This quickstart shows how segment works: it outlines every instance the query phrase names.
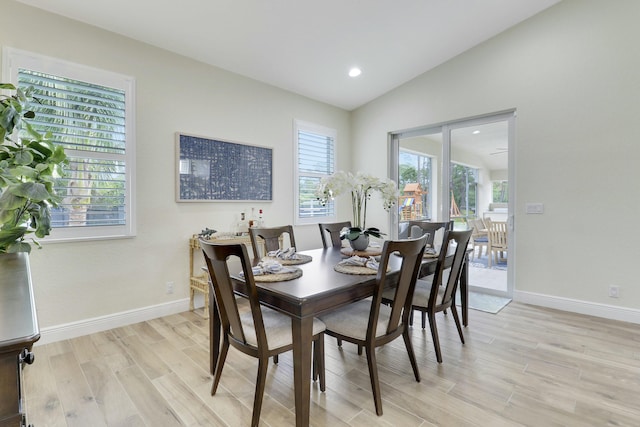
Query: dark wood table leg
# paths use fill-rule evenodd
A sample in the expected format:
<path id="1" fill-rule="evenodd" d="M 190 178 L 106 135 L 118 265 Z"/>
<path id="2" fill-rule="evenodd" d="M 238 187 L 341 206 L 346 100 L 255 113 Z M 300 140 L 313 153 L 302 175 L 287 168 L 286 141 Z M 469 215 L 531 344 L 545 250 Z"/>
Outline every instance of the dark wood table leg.
<path id="1" fill-rule="evenodd" d="M 294 387 L 295 401 L 296 427 L 309 427 L 311 372 L 312 338 L 313 317 L 297 318 L 293 317 L 292 322 L 293 354 L 294 366 Z"/>
<path id="2" fill-rule="evenodd" d="M 461 300 L 462 320 L 463 326 L 468 326 L 468 292 L 469 270 L 468 266 L 469 262 L 469 256 L 467 252 L 464 260 L 460 277 L 460 294 Z"/>
<path id="3" fill-rule="evenodd" d="M 220 348 L 221 330 L 221 324 L 219 312 L 215 300 L 215 295 L 210 285 L 209 290 L 209 315 L 210 337 L 210 371 L 213 376 L 215 370 Z"/>

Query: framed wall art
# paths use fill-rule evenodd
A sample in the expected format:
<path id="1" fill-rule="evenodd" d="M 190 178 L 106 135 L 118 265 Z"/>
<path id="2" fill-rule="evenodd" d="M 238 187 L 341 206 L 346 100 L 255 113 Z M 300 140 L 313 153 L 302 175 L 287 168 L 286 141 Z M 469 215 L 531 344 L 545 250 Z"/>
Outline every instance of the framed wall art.
<path id="1" fill-rule="evenodd" d="M 178 132 L 176 136 L 176 156 L 177 160 L 176 179 L 176 202 L 242 201 L 272 201 L 273 149 L 264 147 L 185 134 Z"/>

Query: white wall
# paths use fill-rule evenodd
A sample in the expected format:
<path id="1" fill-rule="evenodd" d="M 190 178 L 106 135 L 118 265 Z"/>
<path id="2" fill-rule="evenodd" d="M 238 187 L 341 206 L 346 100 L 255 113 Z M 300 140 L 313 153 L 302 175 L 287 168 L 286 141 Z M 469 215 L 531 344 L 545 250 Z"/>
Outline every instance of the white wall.
<path id="1" fill-rule="evenodd" d="M 551 306 L 630 320 L 640 321 L 640 287 L 637 268 L 639 251 L 636 239 L 638 234 L 633 219 L 640 208 L 638 193 L 640 148 L 640 57 L 638 53 L 640 1 L 565 0 L 559 4 L 402 86 L 354 112 L 352 126 L 355 153 L 366 146 L 369 151 L 386 152 L 388 132 L 454 120 L 513 108 L 517 109 L 515 159 L 516 186 L 515 191 L 516 260 L 515 283 L 517 299 Z M 386 169 L 386 157 L 375 158 L 354 156 L 354 169 L 372 172 Z M 544 215 L 524 215 L 525 202 L 544 202 Z M 608 297 L 608 284 L 621 285 L 621 298 L 614 299 Z M 379 216 L 377 221 L 387 223 L 383 214 L 371 211 Z"/>
<path id="2" fill-rule="evenodd" d="M 338 155 L 341 169 L 349 169 L 350 113 L 253 81 L 111 33 L 7 0 L 0 0 L 2 23 L 0 27 L 0 44 L 134 76 L 137 86 L 136 130 L 137 146 L 137 235 L 134 239 L 48 244 L 33 253 L 30 260 L 41 329 L 99 319 L 105 316 L 178 302 L 184 307 L 184 299 L 188 297 L 188 238 L 206 227 L 229 231 L 241 209 L 249 212 L 252 206 L 264 209 L 267 226 L 293 222 L 293 119 L 299 119 L 337 129 L 339 142 Z M 175 131 L 274 147 L 274 199 L 272 203 L 175 203 L 174 198 Z M 296 227 L 296 239 L 302 249 L 320 246 L 317 226 Z M 165 294 L 166 281 L 175 281 L 175 294 Z"/>
<path id="3" fill-rule="evenodd" d="M 640 294 L 635 265 L 640 251 L 635 244 L 634 213 L 640 209 L 638 193 L 640 148 L 640 60 L 636 44 L 640 37 L 640 1 L 565 0 L 554 7 L 357 110 L 352 114 L 158 49 L 8 0 L 0 0 L 3 22 L 0 28 L 0 44 L 135 76 L 137 84 L 137 174 L 138 236 L 134 239 L 46 245 L 30 257 L 40 326 L 50 330 L 65 324 L 100 323 L 100 318 L 117 315 L 165 304 L 183 303 L 187 295 L 187 237 L 205 227 L 230 228 L 238 212 L 255 204 L 204 203 L 180 204 L 174 202 L 174 133 L 178 131 L 274 147 L 274 202 L 254 205 L 265 210 L 268 225 L 292 221 L 292 121 L 296 118 L 338 129 L 340 169 L 362 170 L 382 176 L 387 167 L 387 155 L 374 157 L 357 153 L 387 153 L 387 132 L 516 108 L 518 113 L 515 146 L 517 254 L 516 285 L 518 299 L 590 312 L 635 315 L 640 305 Z M 296 227 L 296 238 L 303 249 L 318 245 L 316 227 Z M 369 209 L 368 222 L 384 228 L 388 215 L 381 209 Z M 524 215 L 525 202 L 544 202 L 544 215 Z M 615 300 L 607 297 L 608 283 L 621 285 L 621 299 Z M 176 294 L 165 294 L 165 281 L 175 281 Z"/>

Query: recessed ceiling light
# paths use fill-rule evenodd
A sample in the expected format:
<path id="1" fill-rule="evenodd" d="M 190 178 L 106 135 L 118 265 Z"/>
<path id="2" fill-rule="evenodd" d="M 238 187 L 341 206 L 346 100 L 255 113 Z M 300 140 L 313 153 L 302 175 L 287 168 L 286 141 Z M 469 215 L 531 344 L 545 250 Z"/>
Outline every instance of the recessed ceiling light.
<path id="1" fill-rule="evenodd" d="M 480 131 L 478 130 L 476 130 L 471 133 L 475 135 L 480 133 Z"/>
<path id="2" fill-rule="evenodd" d="M 350 69 L 348 75 L 351 77 L 356 77 L 360 75 L 361 75 L 361 69 L 357 67 L 354 67 Z"/>

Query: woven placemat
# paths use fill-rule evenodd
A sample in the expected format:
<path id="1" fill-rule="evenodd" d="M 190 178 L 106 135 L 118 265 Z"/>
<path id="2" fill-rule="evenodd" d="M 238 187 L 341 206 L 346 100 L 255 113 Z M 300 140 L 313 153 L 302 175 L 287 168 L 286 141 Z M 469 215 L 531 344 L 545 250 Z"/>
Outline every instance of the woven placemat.
<path id="1" fill-rule="evenodd" d="M 426 251 L 423 255 L 423 258 L 429 259 L 433 259 L 438 258 L 439 254 L 440 253 L 434 253 L 436 254 L 430 253 L 426 253 Z M 400 256 L 401 256 L 399 252 L 396 251 L 392 253 L 395 255 Z"/>
<path id="2" fill-rule="evenodd" d="M 298 265 L 307 263 L 312 261 L 312 257 L 308 255 L 300 254 L 296 254 L 300 259 L 283 259 L 276 257 L 271 257 L 267 256 L 262 258 L 262 261 L 276 261 L 283 265 Z"/>
<path id="3" fill-rule="evenodd" d="M 303 273 L 301 269 L 294 267 L 287 268 L 294 271 L 290 271 L 282 273 L 272 273 L 268 274 L 254 275 L 254 280 L 257 282 L 275 282 L 292 280 L 301 277 Z"/>
<path id="4" fill-rule="evenodd" d="M 342 264 L 338 264 L 334 266 L 334 270 L 338 272 L 346 274 L 361 275 L 373 275 L 377 274 L 377 271 L 367 267 L 354 265 Z M 388 267 L 387 271 L 391 270 Z"/>
<path id="5" fill-rule="evenodd" d="M 376 247 L 369 247 L 363 251 L 355 250 L 350 247 L 345 247 L 341 249 L 341 254 L 350 257 L 356 255 L 362 257 L 377 256 L 382 254 L 382 248 Z"/>

